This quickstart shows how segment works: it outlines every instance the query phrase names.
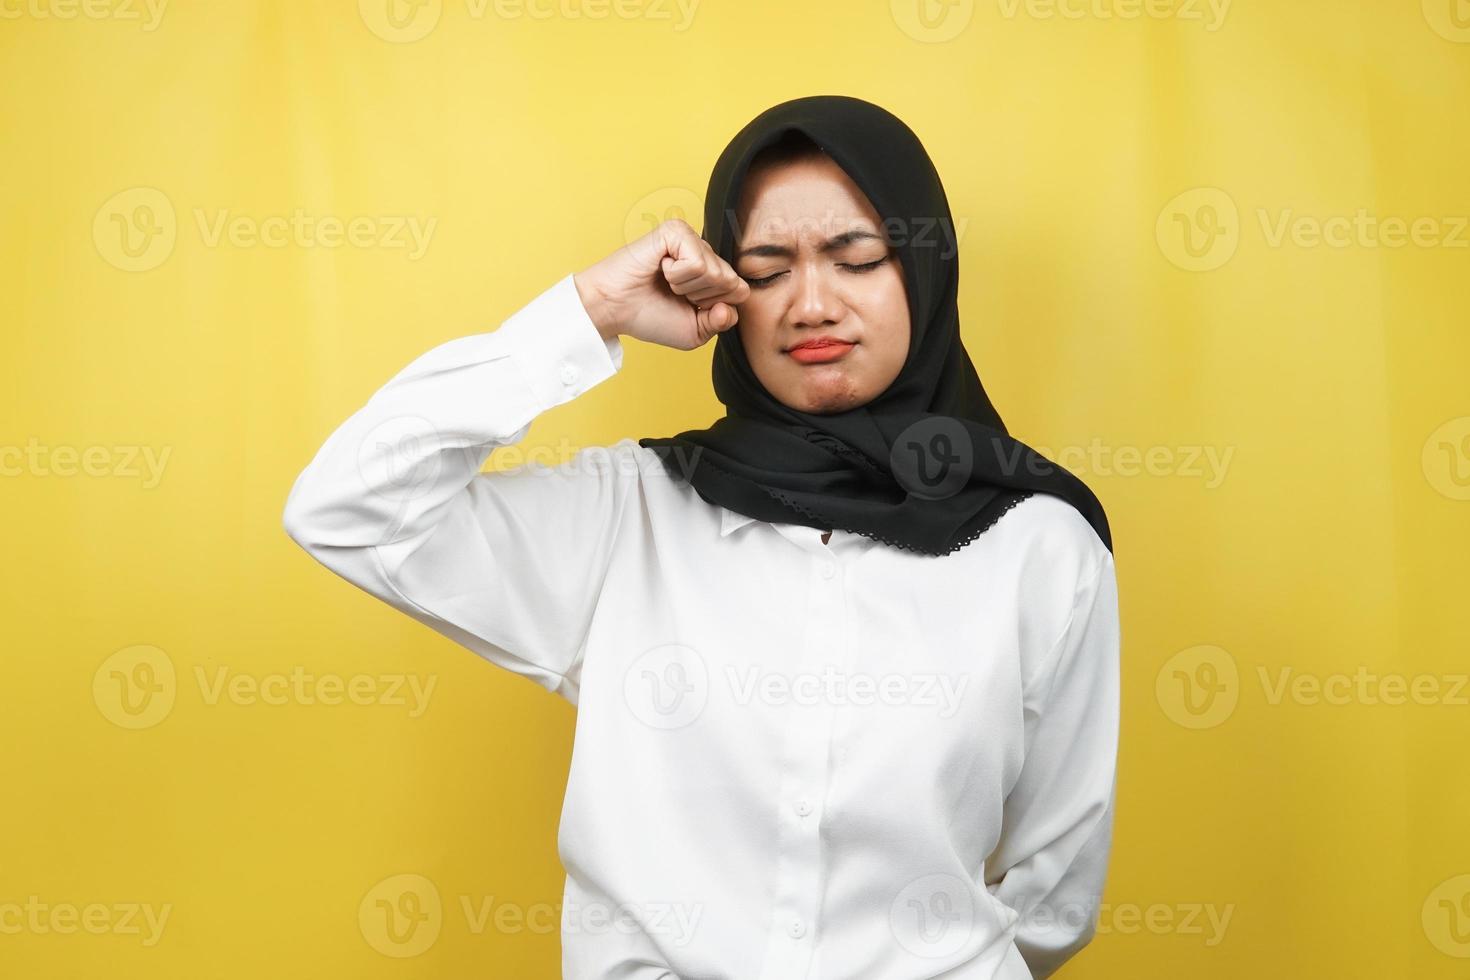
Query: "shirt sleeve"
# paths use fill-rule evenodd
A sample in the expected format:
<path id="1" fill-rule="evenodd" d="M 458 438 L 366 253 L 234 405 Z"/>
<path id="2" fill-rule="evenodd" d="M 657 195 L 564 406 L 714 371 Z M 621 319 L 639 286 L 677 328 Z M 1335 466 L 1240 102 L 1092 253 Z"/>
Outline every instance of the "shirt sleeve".
<path id="1" fill-rule="evenodd" d="M 479 472 L 493 449 L 518 442 L 539 413 L 570 400 L 621 370 L 622 348 L 618 337 L 604 340 L 591 322 L 569 274 L 490 332 L 456 339 L 430 350 L 404 368 L 333 432 L 295 481 L 285 504 L 282 523 L 291 538 L 331 571 L 492 662 L 576 703 L 582 649 L 612 552 L 623 502 L 638 485 L 603 447 L 582 450 L 558 466 L 531 462 L 498 472 Z"/>
<path id="2" fill-rule="evenodd" d="M 1026 697 L 1026 752 L 1021 773 L 1005 801 L 1001 839 L 986 865 L 986 884 L 992 895 L 1019 914 L 1015 943 L 1035 978 L 1049 977 L 1094 937 L 1111 844 L 1120 706 L 1120 638 L 1115 569 L 1111 554 L 1106 552 L 1097 568 L 1077 587 L 1070 620 L 1042 667 L 1032 696 Z"/>

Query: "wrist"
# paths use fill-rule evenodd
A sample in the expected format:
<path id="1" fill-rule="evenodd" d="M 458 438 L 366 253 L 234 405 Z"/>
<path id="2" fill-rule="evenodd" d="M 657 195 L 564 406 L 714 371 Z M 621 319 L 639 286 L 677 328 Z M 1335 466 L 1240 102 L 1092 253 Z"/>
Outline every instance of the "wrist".
<path id="1" fill-rule="evenodd" d="M 575 273 L 572 278 L 584 310 L 605 342 L 618 336 L 621 332 L 609 304 L 601 291 L 581 273 Z"/>

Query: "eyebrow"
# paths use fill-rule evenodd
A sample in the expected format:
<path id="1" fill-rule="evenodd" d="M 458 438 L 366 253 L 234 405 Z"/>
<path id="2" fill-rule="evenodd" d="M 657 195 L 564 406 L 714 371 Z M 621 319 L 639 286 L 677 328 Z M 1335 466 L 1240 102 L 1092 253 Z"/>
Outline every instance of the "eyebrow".
<path id="1" fill-rule="evenodd" d="M 827 253 L 839 250 L 859 241 L 872 240 L 883 240 L 877 233 L 858 229 L 837 235 L 827 240 L 819 246 L 819 252 Z M 765 257 L 794 258 L 795 250 L 787 246 L 771 244 L 761 244 L 739 250 L 735 256 L 736 260 L 749 256 Z"/>

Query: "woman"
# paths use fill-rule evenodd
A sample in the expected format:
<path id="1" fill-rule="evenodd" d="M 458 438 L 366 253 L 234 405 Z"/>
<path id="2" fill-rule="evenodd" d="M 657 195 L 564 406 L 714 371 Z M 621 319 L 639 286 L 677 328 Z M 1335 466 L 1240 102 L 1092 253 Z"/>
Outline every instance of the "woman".
<path id="1" fill-rule="evenodd" d="M 558 838 L 564 868 L 563 969 L 565 978 L 852 978 L 856 980 L 1046 977 L 1091 939 L 1110 848 L 1119 703 L 1119 628 L 1111 542 L 1101 506 L 1080 480 L 1006 435 L 959 340 L 955 227 L 938 176 L 916 135 L 886 110 L 854 98 L 814 96 L 773 107 L 740 131 L 716 164 L 706 200 L 704 239 L 676 220 L 551 287 L 492 332 L 446 342 L 407 366 L 329 438 L 294 486 L 284 516 L 289 534 L 328 568 L 498 665 L 528 677 L 578 706 L 574 748 Z M 689 350 L 717 335 L 712 380 L 728 413 L 708 429 L 584 450 L 564 464 L 479 473 L 492 449 L 519 441 L 532 419 L 618 373 L 624 336 Z"/>

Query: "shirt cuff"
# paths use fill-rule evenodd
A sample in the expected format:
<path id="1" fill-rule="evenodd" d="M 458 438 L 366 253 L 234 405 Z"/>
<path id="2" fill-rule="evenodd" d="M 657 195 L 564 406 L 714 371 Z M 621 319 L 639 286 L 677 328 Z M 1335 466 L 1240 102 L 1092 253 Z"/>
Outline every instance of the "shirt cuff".
<path id="1" fill-rule="evenodd" d="M 516 364 L 539 402 L 546 409 L 569 401 L 619 371 L 622 365 L 623 353 L 619 336 L 603 339 L 583 305 L 572 275 L 568 274 L 502 323 L 496 332 L 508 343 Z"/>

